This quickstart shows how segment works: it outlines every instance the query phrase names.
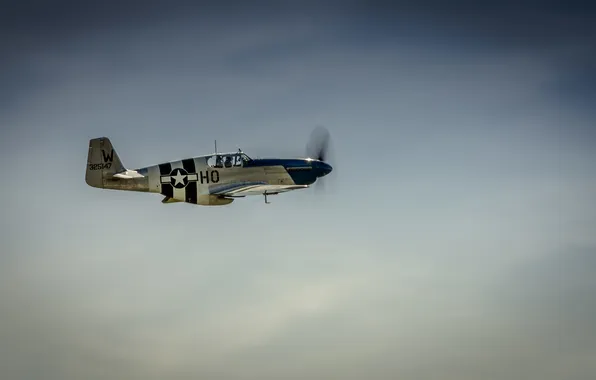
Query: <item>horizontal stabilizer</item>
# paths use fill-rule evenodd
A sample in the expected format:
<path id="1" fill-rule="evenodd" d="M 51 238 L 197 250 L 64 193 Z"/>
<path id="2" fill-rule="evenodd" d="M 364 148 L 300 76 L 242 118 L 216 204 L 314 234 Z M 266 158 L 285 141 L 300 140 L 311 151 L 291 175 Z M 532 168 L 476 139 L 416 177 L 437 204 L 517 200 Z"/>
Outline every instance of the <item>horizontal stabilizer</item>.
<path id="1" fill-rule="evenodd" d="M 127 171 L 117 173 L 112 176 L 113 178 L 124 179 L 143 178 L 143 175 L 142 175 L 137 172 L 133 170 L 125 170 Z"/>

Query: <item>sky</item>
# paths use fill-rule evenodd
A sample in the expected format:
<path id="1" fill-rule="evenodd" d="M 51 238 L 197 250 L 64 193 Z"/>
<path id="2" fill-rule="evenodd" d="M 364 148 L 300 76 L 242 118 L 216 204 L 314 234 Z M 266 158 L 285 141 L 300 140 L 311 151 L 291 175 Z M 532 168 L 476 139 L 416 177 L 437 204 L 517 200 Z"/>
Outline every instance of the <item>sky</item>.
<path id="1" fill-rule="evenodd" d="M 586 4 L 570 2 L 393 2 L 195 2 L 123 1 L 79 2 L 60 0 L 6 2 L 0 15 L 0 154 L 7 183 L 0 188 L 0 378 L 5 379 L 434 379 L 592 379 L 596 373 L 596 169 L 596 10 Z M 222 208 L 160 203 L 160 195 L 101 190 L 87 186 L 84 179 L 88 139 L 108 135 L 125 166 L 135 168 L 212 152 L 215 138 L 221 151 L 240 148 L 253 157 L 291 157 L 303 155 L 309 134 L 319 124 L 332 133 L 330 164 L 334 167 L 323 187 L 274 196 L 266 206 L 261 197 L 242 199 Z"/>

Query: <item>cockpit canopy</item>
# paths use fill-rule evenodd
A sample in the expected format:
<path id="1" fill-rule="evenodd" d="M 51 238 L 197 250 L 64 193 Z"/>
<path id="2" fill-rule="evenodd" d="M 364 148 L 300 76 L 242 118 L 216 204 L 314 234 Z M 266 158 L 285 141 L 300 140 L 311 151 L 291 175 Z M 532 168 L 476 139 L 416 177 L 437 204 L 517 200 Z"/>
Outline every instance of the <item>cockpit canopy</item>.
<path id="1" fill-rule="evenodd" d="M 236 152 L 234 153 L 217 153 L 207 157 L 206 160 L 208 167 L 221 168 L 241 167 L 252 159 L 242 152 Z"/>

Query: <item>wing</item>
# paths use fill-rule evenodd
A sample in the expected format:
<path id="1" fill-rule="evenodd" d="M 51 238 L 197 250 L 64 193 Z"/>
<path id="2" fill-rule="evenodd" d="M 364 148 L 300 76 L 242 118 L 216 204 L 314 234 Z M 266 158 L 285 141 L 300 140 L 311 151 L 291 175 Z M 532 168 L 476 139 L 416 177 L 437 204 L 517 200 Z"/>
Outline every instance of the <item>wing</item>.
<path id="1" fill-rule="evenodd" d="M 250 195 L 276 194 L 293 190 L 308 188 L 308 185 L 274 185 L 263 182 L 244 182 L 240 183 L 234 183 L 215 186 L 210 188 L 210 194 L 231 197 L 242 197 Z"/>

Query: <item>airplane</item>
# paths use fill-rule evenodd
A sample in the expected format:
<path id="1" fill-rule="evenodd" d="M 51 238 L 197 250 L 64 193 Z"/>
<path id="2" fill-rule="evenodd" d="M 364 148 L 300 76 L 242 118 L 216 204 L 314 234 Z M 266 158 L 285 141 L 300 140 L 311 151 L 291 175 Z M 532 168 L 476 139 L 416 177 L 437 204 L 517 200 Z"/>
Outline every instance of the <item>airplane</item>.
<path id="1" fill-rule="evenodd" d="M 205 206 L 217 206 L 228 205 L 238 198 L 255 195 L 264 196 L 265 203 L 269 205 L 268 196 L 295 190 L 308 188 L 318 180 L 327 175 L 334 169 L 325 161 L 329 143 L 329 133 L 324 127 L 318 127 L 312 133 L 308 144 L 306 158 L 251 158 L 239 148 L 237 152 L 219 153 L 215 142 L 215 153 L 182 159 L 136 169 L 128 169 L 122 163 L 109 138 L 103 137 L 94 138 L 89 141 L 89 147 L 85 180 L 88 185 L 94 188 L 155 193 L 163 195 L 162 203 L 167 204 L 180 202 Z"/>

